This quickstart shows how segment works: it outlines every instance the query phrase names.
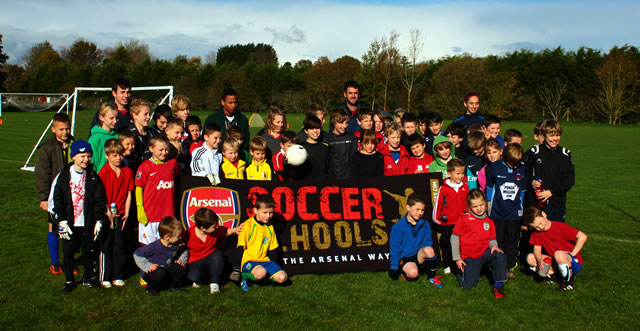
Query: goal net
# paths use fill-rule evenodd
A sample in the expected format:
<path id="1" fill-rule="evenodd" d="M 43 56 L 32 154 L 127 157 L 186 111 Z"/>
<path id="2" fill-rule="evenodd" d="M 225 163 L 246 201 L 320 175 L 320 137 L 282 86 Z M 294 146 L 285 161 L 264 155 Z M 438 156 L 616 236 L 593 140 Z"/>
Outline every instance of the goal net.
<path id="1" fill-rule="evenodd" d="M 66 108 L 66 113 L 70 115 L 71 121 L 71 135 L 75 136 L 76 120 L 76 116 L 78 111 L 80 92 L 92 92 L 96 93 L 103 92 L 109 92 L 113 89 L 110 87 L 77 87 L 71 95 L 67 97 L 64 103 L 59 108 L 56 113 L 62 112 Z M 145 93 L 141 91 L 168 91 L 161 94 L 164 95 L 153 102 L 154 105 L 164 104 L 168 104 L 170 105 L 173 98 L 173 86 L 146 86 L 144 87 L 131 87 L 132 94 L 136 92 Z M 27 171 L 35 171 L 35 166 L 29 164 L 40 144 L 50 130 L 54 120 L 50 120 L 47 126 L 43 131 L 33 148 L 21 169 Z M 69 114 L 69 107 L 71 107 L 71 114 Z M 149 100 L 146 97 L 145 100 Z"/>
<path id="2" fill-rule="evenodd" d="M 0 98 L 2 101 L 0 104 L 0 117 L 2 114 L 2 108 L 14 108 L 24 112 L 41 112 L 55 107 L 69 98 L 69 94 L 65 93 L 0 93 Z"/>

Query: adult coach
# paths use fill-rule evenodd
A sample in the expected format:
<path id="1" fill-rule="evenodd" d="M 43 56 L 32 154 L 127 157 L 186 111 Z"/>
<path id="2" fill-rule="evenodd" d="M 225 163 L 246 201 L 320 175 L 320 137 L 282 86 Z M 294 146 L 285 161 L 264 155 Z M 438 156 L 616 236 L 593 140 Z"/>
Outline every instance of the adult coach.
<path id="1" fill-rule="evenodd" d="M 222 131 L 222 139 L 226 139 L 226 131 L 231 126 L 236 126 L 240 128 L 244 134 L 244 140 L 242 146 L 243 150 L 249 150 L 249 144 L 250 136 L 248 118 L 237 109 L 238 103 L 238 96 L 235 90 L 228 88 L 223 90 L 221 101 L 221 106 L 220 110 L 208 116 L 205 121 L 204 126 L 205 127 L 210 123 L 216 124 Z"/>
<path id="2" fill-rule="evenodd" d="M 452 121 L 455 123 L 459 123 L 463 125 L 465 129 L 465 133 L 470 126 L 475 124 L 484 125 L 484 117 L 478 113 L 479 105 L 479 94 L 472 92 L 466 95 L 464 99 L 464 105 L 466 109 L 465 113 Z"/>
<path id="3" fill-rule="evenodd" d="M 129 80 L 122 78 L 120 78 L 113 81 L 112 86 L 112 95 L 118 111 L 116 125 L 114 131 L 117 132 L 124 128 L 128 128 L 132 122 L 132 118 L 129 110 L 129 106 L 131 99 L 131 84 Z M 89 130 L 99 123 L 98 115 L 99 117 L 98 111 L 97 111 L 91 123 Z M 89 137 L 92 135 L 89 132 Z"/>
<path id="4" fill-rule="evenodd" d="M 365 106 L 359 101 L 360 93 L 360 85 L 356 81 L 352 80 L 346 82 L 343 89 L 345 101 L 338 106 L 345 109 L 350 112 L 350 117 L 346 131 L 349 133 L 352 133 L 360 130 L 360 127 L 357 121 L 357 111 Z"/>

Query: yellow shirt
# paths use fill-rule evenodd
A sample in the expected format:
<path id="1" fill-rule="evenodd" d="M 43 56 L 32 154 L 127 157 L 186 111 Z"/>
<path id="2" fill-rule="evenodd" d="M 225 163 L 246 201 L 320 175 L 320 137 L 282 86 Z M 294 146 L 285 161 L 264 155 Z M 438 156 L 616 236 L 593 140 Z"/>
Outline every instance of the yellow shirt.
<path id="1" fill-rule="evenodd" d="M 264 160 L 257 162 L 254 160 L 252 160 L 251 164 L 246 167 L 246 174 L 248 180 L 264 180 L 271 181 L 271 176 L 272 170 L 269 164 Z"/>
<path id="2" fill-rule="evenodd" d="M 232 163 L 223 157 L 223 161 L 221 165 L 221 175 L 228 179 L 244 179 L 245 162 L 241 160 L 237 159 L 237 166 Z"/>
<path id="3" fill-rule="evenodd" d="M 244 247 L 241 265 L 243 265 L 248 261 L 265 262 L 270 260 L 267 255 L 268 251 L 275 249 L 279 246 L 272 225 L 256 221 L 254 217 L 250 217 L 244 224 L 242 232 L 238 236 L 238 247 Z"/>

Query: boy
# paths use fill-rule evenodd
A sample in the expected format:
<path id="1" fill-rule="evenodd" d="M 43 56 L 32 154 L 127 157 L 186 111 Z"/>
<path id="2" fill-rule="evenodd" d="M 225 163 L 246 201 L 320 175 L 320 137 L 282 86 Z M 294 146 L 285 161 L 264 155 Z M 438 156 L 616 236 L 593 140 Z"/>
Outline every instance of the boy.
<path id="1" fill-rule="evenodd" d="M 215 123 L 210 123 L 204 126 L 203 134 L 205 142 L 204 145 L 195 149 L 192 154 L 192 158 L 190 166 L 191 170 L 193 176 L 207 177 L 210 181 L 212 185 L 216 185 L 220 183 L 220 179 L 219 168 L 222 163 L 222 155 L 218 150 L 222 134 L 221 130 Z"/>
<path id="2" fill-rule="evenodd" d="M 202 123 L 199 117 L 194 115 L 191 115 L 186 118 L 185 125 L 187 136 L 182 142 L 183 150 L 185 154 L 189 156 L 190 161 L 191 152 L 205 143 L 201 135 L 202 129 Z"/>
<path id="3" fill-rule="evenodd" d="M 465 171 L 465 163 L 458 159 L 454 159 L 447 163 L 447 169 L 448 177 L 443 181 L 443 185 L 439 189 L 438 194 L 434 205 L 432 218 L 437 230 L 440 234 L 440 248 L 442 251 L 442 261 L 445 273 L 448 274 L 455 268 L 452 257 L 450 238 L 454 228 L 459 219 L 465 211 L 467 206 L 467 196 L 469 192 L 469 187 L 464 183 Z"/>
<path id="4" fill-rule="evenodd" d="M 440 136 L 443 134 L 442 130 L 443 120 L 442 116 L 437 112 L 429 112 L 425 115 L 426 127 L 427 131 L 424 137 L 426 144 L 426 152 L 435 158 L 435 154 L 433 154 L 433 145 L 435 141 L 436 137 Z"/>
<path id="5" fill-rule="evenodd" d="M 417 119 L 415 115 L 411 113 L 406 113 L 402 120 L 402 129 L 403 131 L 401 137 L 401 143 L 409 153 L 411 148 L 408 143 L 409 139 L 414 136 L 420 136 L 416 132 L 417 127 L 418 123 Z"/>
<path id="6" fill-rule="evenodd" d="M 533 202 L 529 205 L 539 204 L 540 208 L 547 214 L 550 219 L 565 222 L 566 196 L 575 183 L 575 171 L 571 156 L 571 151 L 559 145 L 562 134 L 562 129 L 559 122 L 552 120 L 545 120 L 541 126 L 541 130 L 544 137 L 544 143 L 538 146 L 533 147 L 531 156 L 527 161 L 527 176 L 529 183 L 529 188 L 536 192 L 535 198 L 538 200 Z"/>
<path id="7" fill-rule="evenodd" d="M 546 213 L 535 207 L 529 207 L 524 212 L 524 223 L 530 227 L 533 231 L 530 242 L 534 247 L 533 253 L 530 253 L 527 257 L 527 261 L 532 268 L 543 269 L 544 267 L 543 258 L 551 258 L 553 262 L 553 269 L 549 271 L 552 275 L 556 270 L 560 274 L 562 282 L 558 290 L 563 291 L 572 290 L 575 286 L 573 277 L 582 269 L 583 261 L 580 252 L 588 238 L 586 234 L 562 222 L 549 221 Z"/>
<path id="8" fill-rule="evenodd" d="M 176 95 L 172 100 L 171 104 L 171 108 L 173 112 L 175 117 L 181 120 L 185 123 L 190 114 L 191 106 L 191 102 L 189 98 L 183 95 Z"/>
<path id="9" fill-rule="evenodd" d="M 363 132 L 367 130 L 372 130 L 374 126 L 374 112 L 367 108 L 363 108 L 357 111 L 357 122 L 361 129 L 353 133 L 358 140 L 358 149 L 362 149 L 360 145 Z M 381 151 L 384 146 L 384 137 L 379 133 L 374 131 L 377 139 L 376 150 Z"/>
<path id="10" fill-rule="evenodd" d="M 395 110 L 393 116 L 393 122 L 402 127 L 402 119 L 406 113 L 406 110 L 402 108 L 399 108 Z"/>
<path id="11" fill-rule="evenodd" d="M 170 142 L 169 149 L 169 158 L 176 160 L 180 169 L 181 174 L 190 175 L 190 171 L 189 167 L 190 163 L 190 158 L 184 150 L 182 141 L 184 132 L 184 123 L 182 119 L 176 117 L 169 120 L 165 131 L 165 135 Z"/>
<path id="12" fill-rule="evenodd" d="M 238 237 L 238 247 L 244 247 L 241 264 L 242 266 L 242 274 L 241 289 L 248 291 L 253 281 L 259 281 L 265 278 L 268 274 L 271 280 L 282 285 L 287 279 L 287 274 L 274 260 L 278 243 L 273 226 L 270 222 L 274 214 L 275 202 L 271 196 L 264 194 L 257 197 L 253 210 L 254 216 L 245 221 L 241 232 Z"/>
<path id="13" fill-rule="evenodd" d="M 266 161 L 267 147 L 267 143 L 265 139 L 259 135 L 251 139 L 250 144 L 251 161 L 245 168 L 245 176 L 247 180 L 263 180 L 270 181 L 272 178 L 272 172 L 270 164 Z"/>
<path id="14" fill-rule="evenodd" d="M 409 170 L 409 154 L 401 143 L 401 139 L 402 129 L 394 123 L 393 123 L 385 128 L 387 142 L 381 152 L 384 158 L 384 176 L 390 176 L 407 174 Z"/>
<path id="15" fill-rule="evenodd" d="M 133 173 L 135 173 L 140 163 L 134 152 L 135 146 L 135 134 L 132 130 L 128 128 L 124 128 L 118 132 L 118 139 L 124 147 L 123 156 L 124 156 L 123 163 L 126 167 L 130 168 Z"/>
<path id="16" fill-rule="evenodd" d="M 429 173 L 437 172 L 441 172 L 443 179 L 447 177 L 447 164 L 450 160 L 455 159 L 455 148 L 451 142 L 444 136 L 441 135 L 434 138 L 432 152 L 434 156 L 434 161 L 430 164 L 429 169 Z"/>
<path id="17" fill-rule="evenodd" d="M 389 244 L 390 248 L 390 269 L 388 273 L 393 280 L 397 280 L 400 274 L 402 274 L 402 278 L 411 281 L 417 280 L 420 271 L 426 267 L 428 281 L 438 288 L 442 288 L 442 284 L 440 280 L 440 276 L 436 276 L 436 267 L 437 257 L 432 246 L 431 232 L 429 223 L 422 218 L 426 205 L 426 201 L 424 197 L 413 192 L 407 199 L 406 209 L 407 213 L 395 224 L 392 227 Z"/>
<path id="18" fill-rule="evenodd" d="M 292 145 L 297 144 L 297 135 L 292 131 L 285 131 L 280 137 L 280 145 L 281 149 L 275 154 L 272 157 L 273 170 L 277 177 L 280 181 L 289 181 L 302 179 L 308 171 L 304 164 L 300 166 L 292 166 L 287 162 L 286 155 L 287 151 Z"/>
<path id="19" fill-rule="evenodd" d="M 237 126 L 232 126 L 227 129 L 227 136 L 230 137 L 234 138 L 238 142 L 240 146 L 239 155 L 239 159 L 245 161 L 246 163 L 250 163 L 251 161 L 250 153 L 242 147 L 244 144 L 244 134 L 241 129 Z"/>
<path id="20" fill-rule="evenodd" d="M 165 216 L 159 223 L 158 230 L 160 239 L 156 240 L 145 246 L 138 248 L 134 254 L 134 259 L 137 265 L 143 273 L 143 278 L 147 284 L 146 291 L 148 295 L 153 296 L 159 295 L 160 290 L 168 287 L 168 291 L 178 291 L 182 290 L 189 254 L 185 246 L 179 244 L 183 230 L 183 226 L 174 216 Z"/>
<path id="21" fill-rule="evenodd" d="M 307 115 L 303 122 L 303 131 L 306 137 L 307 137 L 300 145 L 304 147 L 308 154 L 307 165 L 306 163 L 305 179 L 325 180 L 327 177 L 327 170 L 329 159 L 329 150 L 328 145 L 322 142 L 322 122 L 318 117 Z"/>
<path id="22" fill-rule="evenodd" d="M 90 144 L 84 140 L 77 140 L 71 144 L 70 155 L 73 163 L 66 166 L 58 175 L 54 181 L 52 198 L 49 207 L 54 216 L 59 235 L 62 240 L 62 245 L 64 260 L 63 268 L 66 280 L 63 291 L 69 294 L 75 287 L 75 281 L 74 277 L 75 261 L 74 253 L 81 247 L 84 263 L 84 274 L 82 284 L 94 288 L 101 288 L 95 277 L 95 272 L 98 260 L 98 246 L 96 242 L 101 232 L 103 219 L 106 213 L 105 207 L 105 192 L 103 184 L 99 176 L 93 170 L 91 163 L 92 150 Z"/>
<path id="23" fill-rule="evenodd" d="M 433 158 L 429 154 L 425 153 L 425 148 L 426 144 L 423 138 L 418 135 L 413 135 L 408 141 L 412 155 L 409 160 L 408 174 L 429 173 L 429 165 L 433 162 Z"/>
<path id="24" fill-rule="evenodd" d="M 522 146 L 522 142 L 523 138 L 522 134 L 519 130 L 513 129 L 509 129 L 505 132 L 504 143 L 505 148 L 508 144 L 516 143 Z"/>
<path id="25" fill-rule="evenodd" d="M 464 162 L 467 166 L 467 183 L 470 189 L 476 188 L 478 187 L 477 180 L 477 174 L 488 162 L 484 155 L 484 146 L 486 139 L 484 134 L 480 132 L 472 132 L 467 137 L 467 142 L 470 153 L 465 155 Z"/>
<path id="26" fill-rule="evenodd" d="M 199 282 L 209 276 L 210 294 L 215 294 L 220 292 L 220 288 L 221 278 L 225 263 L 224 253 L 220 246 L 224 242 L 225 238 L 231 235 L 238 235 L 242 230 L 244 223 L 237 227 L 228 229 L 219 225 L 219 216 L 212 210 L 205 208 L 200 208 L 194 213 L 193 218 L 195 222 L 195 226 L 191 226 L 186 233 L 184 241 L 189 249 L 188 270 L 187 275 L 194 288 L 200 288 Z"/>
<path id="27" fill-rule="evenodd" d="M 353 153 L 357 151 L 357 138 L 352 134 L 346 132 L 350 115 L 344 108 L 336 108 L 331 112 L 330 122 L 333 127 L 332 131 L 325 136 L 325 142 L 329 148 L 329 162 L 328 177 L 331 179 L 349 179 L 351 171 L 350 170 L 351 158 Z"/>
<path id="28" fill-rule="evenodd" d="M 502 160 L 491 163 L 485 168 L 486 188 L 486 194 L 489 205 L 488 213 L 494 221 L 498 245 L 505 253 L 507 265 L 507 279 L 515 279 L 514 270 L 517 266 L 518 244 L 520 237 L 520 226 L 523 209 L 523 201 L 526 188 L 526 169 L 521 162 L 523 153 L 519 144 L 511 143 L 506 146 L 502 154 Z"/>
<path id="29" fill-rule="evenodd" d="M 317 104 L 313 104 L 309 106 L 307 111 L 306 116 L 307 117 L 313 116 L 318 118 L 321 122 L 320 129 L 320 136 L 317 140 L 321 142 L 324 141 L 324 136 L 326 132 L 322 129 L 324 125 L 326 120 L 326 116 L 327 112 L 323 107 Z M 305 142 L 308 137 L 304 129 L 304 123 L 303 128 L 299 131 L 298 136 L 298 142 Z"/>
<path id="30" fill-rule="evenodd" d="M 504 139 L 499 135 L 501 130 L 501 120 L 497 116 L 489 114 L 485 116 L 483 124 L 484 126 L 484 131 L 486 139 L 494 139 L 498 141 L 503 149 L 505 147 L 504 143 Z"/>
<path id="31" fill-rule="evenodd" d="M 100 244 L 100 275 L 99 280 L 104 288 L 110 288 L 112 284 L 119 287 L 124 286 L 124 270 L 126 259 L 123 232 L 129 214 L 134 186 L 133 172 L 123 165 L 124 146 L 116 139 L 111 139 L 106 141 L 104 149 L 107 163 L 98 173 L 104 185 L 106 194 L 106 205 L 110 207 L 113 202 L 117 209 L 117 214 L 113 215 L 111 210 L 107 208 L 108 226 L 104 226 Z"/>
<path id="32" fill-rule="evenodd" d="M 445 133 L 446 137 L 450 140 L 455 148 L 455 154 L 456 158 L 460 159 L 464 159 L 465 154 L 465 150 L 462 145 L 462 143 L 466 134 L 465 130 L 463 125 L 459 123 L 452 123 L 446 128 Z"/>
<path id="33" fill-rule="evenodd" d="M 245 166 L 245 162 L 238 158 L 238 154 L 240 147 L 240 143 L 236 140 L 230 136 L 223 142 L 222 151 L 223 159 L 220 168 L 219 172 L 224 178 L 229 179 L 244 179 Z"/>
<path id="34" fill-rule="evenodd" d="M 58 113 L 53 116 L 52 131 L 53 134 L 50 139 L 38 147 L 39 151 L 36 161 L 35 172 L 36 187 L 40 208 L 47 212 L 49 208 L 48 201 L 54 179 L 71 160 L 69 151 L 73 138 L 70 134 L 70 120 L 67 114 L 63 113 Z M 47 239 L 49 250 L 51 264 L 49 269 L 52 275 L 62 274 L 59 257 L 59 243 L 57 233 L 57 227 L 53 227 L 54 220 L 51 214 L 47 213 L 49 231 Z"/>
<path id="35" fill-rule="evenodd" d="M 157 134 L 165 134 L 165 130 L 167 125 L 167 122 L 173 117 L 171 107 L 165 104 L 161 104 L 155 108 L 154 113 L 152 120 L 154 121 L 154 125 L 149 128 Z"/>
<path id="36" fill-rule="evenodd" d="M 249 126 L 247 117 L 238 110 L 238 96 L 235 90 L 228 88 L 223 90 L 221 101 L 221 107 L 219 111 L 208 116 L 204 123 L 205 127 L 210 123 L 216 124 L 223 132 L 221 139 L 226 139 L 225 131 L 232 126 L 238 126 L 244 134 L 244 141 L 242 147 L 245 151 L 249 149 L 249 141 L 250 137 Z"/>
<path id="37" fill-rule="evenodd" d="M 527 164 L 527 160 L 531 158 L 536 148 L 534 148 L 544 143 L 544 137 L 542 134 L 541 128 L 542 122 L 538 122 L 534 127 L 533 134 L 536 142 L 534 146 L 526 151 L 523 160 L 524 163 Z M 529 199 L 526 200 L 529 201 Z"/>

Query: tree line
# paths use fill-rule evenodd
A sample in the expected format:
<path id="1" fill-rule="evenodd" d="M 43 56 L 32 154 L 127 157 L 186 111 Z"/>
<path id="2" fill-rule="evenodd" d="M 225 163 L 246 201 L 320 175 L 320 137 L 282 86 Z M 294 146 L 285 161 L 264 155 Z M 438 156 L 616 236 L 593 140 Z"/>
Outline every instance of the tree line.
<path id="1" fill-rule="evenodd" d="M 146 43 L 136 40 L 125 41 L 113 47 L 101 49 L 93 42 L 81 38 L 57 49 L 47 41 L 36 44 L 23 55 L 20 65 L 6 64 L 7 59 L 0 49 L 0 88 L 7 92 L 71 92 L 77 86 L 109 86 L 114 78 L 127 77 L 135 86 L 174 85 L 176 93 L 188 95 L 195 109 L 217 109 L 222 89 L 229 87 L 236 89 L 241 97 L 240 109 L 247 112 L 264 111 L 273 101 L 282 104 L 288 112 L 304 112 L 310 103 L 317 103 L 329 109 L 343 100 L 342 85 L 349 80 L 357 80 L 362 87 L 361 100 L 375 109 L 393 110 L 403 108 L 415 113 L 423 111 L 438 111 L 446 118 L 453 118 L 463 111 L 462 98 L 467 93 L 473 91 L 481 94 L 481 112 L 498 115 L 505 120 L 535 120 L 546 118 L 615 124 L 638 121 L 640 105 L 640 50 L 632 45 L 615 46 L 607 52 L 587 47 L 571 50 L 560 47 L 535 52 L 525 49 L 504 54 L 481 57 L 465 54 L 426 60 L 420 55 L 428 45 L 419 30 L 412 29 L 408 48 L 403 48 L 398 45 L 399 34 L 393 31 L 386 36 L 372 40 L 367 51 L 358 58 L 346 55 L 333 60 L 323 56 L 314 61 L 305 59 L 292 63 L 279 64 L 276 50 L 268 44 L 245 44 L 227 45 L 209 53 L 204 61 L 199 57 L 180 55 L 170 60 L 153 58 Z"/>

